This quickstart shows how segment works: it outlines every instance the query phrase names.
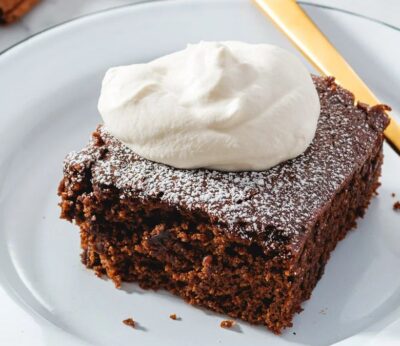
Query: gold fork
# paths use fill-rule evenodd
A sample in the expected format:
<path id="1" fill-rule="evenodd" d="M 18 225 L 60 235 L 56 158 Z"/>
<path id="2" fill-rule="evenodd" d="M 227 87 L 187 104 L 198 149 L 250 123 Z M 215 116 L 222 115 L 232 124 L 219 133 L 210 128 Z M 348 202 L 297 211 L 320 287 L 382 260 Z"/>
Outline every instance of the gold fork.
<path id="1" fill-rule="evenodd" d="M 334 76 L 336 81 L 343 87 L 352 91 L 356 99 L 371 105 L 379 104 L 380 102 L 372 92 L 335 48 L 312 21 L 308 16 L 294 0 L 253 0 L 259 7 L 292 42 L 299 50 L 320 73 L 324 75 Z M 396 152 L 400 155 L 400 125 L 395 119 L 388 114 L 390 122 L 384 133 L 386 139 Z"/>

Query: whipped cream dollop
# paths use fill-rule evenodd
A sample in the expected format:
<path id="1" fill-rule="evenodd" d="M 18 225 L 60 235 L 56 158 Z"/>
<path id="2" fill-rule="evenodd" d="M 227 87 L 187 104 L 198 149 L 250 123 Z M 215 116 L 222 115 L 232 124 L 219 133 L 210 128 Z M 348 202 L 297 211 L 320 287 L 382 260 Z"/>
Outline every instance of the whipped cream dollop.
<path id="1" fill-rule="evenodd" d="M 320 110 L 319 98 L 309 73 L 297 57 L 278 47 L 266 44 L 249 44 L 241 42 L 229 41 L 225 42 L 202 42 L 189 46 L 185 49 L 162 57 L 147 63 L 110 68 L 104 77 L 98 107 L 108 131 L 139 155 L 147 159 L 179 168 L 206 168 L 230 171 L 255 170 L 265 170 L 279 163 L 297 156 L 304 152 L 314 138 Z"/>

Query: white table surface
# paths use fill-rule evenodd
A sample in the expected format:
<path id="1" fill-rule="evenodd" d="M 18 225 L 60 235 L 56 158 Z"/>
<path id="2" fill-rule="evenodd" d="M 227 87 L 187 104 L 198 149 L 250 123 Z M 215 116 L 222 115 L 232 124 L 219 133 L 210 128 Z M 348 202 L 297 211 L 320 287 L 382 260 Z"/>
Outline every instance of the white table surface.
<path id="1" fill-rule="evenodd" d="M 12 45 L 40 31 L 52 26 L 77 17 L 105 9 L 132 3 L 139 2 L 141 0 L 41 0 L 43 1 L 21 20 L 15 24 L 5 27 L 0 27 L 0 52 Z M 307 2 L 316 3 L 334 7 L 358 13 L 387 23 L 395 26 L 400 27 L 400 0 L 333 0 L 303 0 Z"/>

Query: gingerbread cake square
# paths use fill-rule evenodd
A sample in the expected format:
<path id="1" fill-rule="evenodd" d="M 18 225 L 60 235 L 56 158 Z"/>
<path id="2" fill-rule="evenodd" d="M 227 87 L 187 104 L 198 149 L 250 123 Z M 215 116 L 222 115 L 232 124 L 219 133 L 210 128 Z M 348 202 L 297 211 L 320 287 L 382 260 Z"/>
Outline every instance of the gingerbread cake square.
<path id="1" fill-rule="evenodd" d="M 382 160 L 383 132 L 388 123 L 384 106 L 368 107 L 360 104 L 354 105 L 354 95 L 335 84 L 333 78 L 312 77 L 320 98 L 321 112 L 315 137 L 308 149 L 298 157 L 261 172 L 223 172 L 204 169 L 184 170 L 153 162 L 140 157 L 111 135 L 102 126 L 98 128 L 88 146 L 80 151 L 69 154 L 64 162 L 64 176 L 58 189 L 61 200 L 62 218 L 75 222 L 80 228 L 83 263 L 97 273 L 108 275 L 119 287 L 122 281 L 136 281 L 144 288 L 165 289 L 183 298 L 188 302 L 256 324 L 263 324 L 276 333 L 291 325 L 293 315 L 301 310 L 301 303 L 309 297 L 321 275 L 332 250 L 364 213 L 379 184 Z"/>

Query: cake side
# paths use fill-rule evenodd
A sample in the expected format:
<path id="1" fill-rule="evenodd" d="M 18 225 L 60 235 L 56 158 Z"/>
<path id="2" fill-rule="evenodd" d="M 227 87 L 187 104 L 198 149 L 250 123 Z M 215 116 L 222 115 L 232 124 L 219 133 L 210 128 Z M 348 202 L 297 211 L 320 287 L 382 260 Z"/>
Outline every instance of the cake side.
<path id="1" fill-rule="evenodd" d="M 312 230 L 301 255 L 296 261 L 283 245 L 275 251 L 265 252 L 259 244 L 226 238 L 222 230 L 200 215 L 184 215 L 173 209 L 154 203 L 145 204 L 132 200 L 121 201 L 117 191 L 94 188 L 95 199 L 88 196 L 81 198 L 82 211 L 86 216 L 83 222 L 78 221 L 81 230 L 82 260 L 87 267 L 95 270 L 98 275 L 106 274 L 119 286 L 122 281 L 136 281 L 144 288 L 158 289 L 163 288 L 183 298 L 188 302 L 256 324 L 263 324 L 276 333 L 291 325 L 293 313 L 301 311 L 301 303 L 310 297 L 312 290 L 322 274 L 330 253 L 348 230 L 355 226 L 355 219 L 363 214 L 378 184 L 382 155 L 379 149 L 376 154 L 348 183 L 335 197 L 326 212 L 322 213 Z"/>

